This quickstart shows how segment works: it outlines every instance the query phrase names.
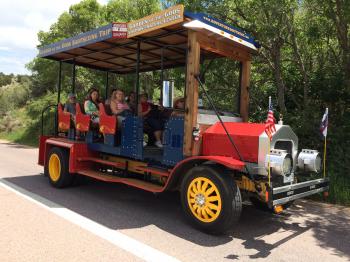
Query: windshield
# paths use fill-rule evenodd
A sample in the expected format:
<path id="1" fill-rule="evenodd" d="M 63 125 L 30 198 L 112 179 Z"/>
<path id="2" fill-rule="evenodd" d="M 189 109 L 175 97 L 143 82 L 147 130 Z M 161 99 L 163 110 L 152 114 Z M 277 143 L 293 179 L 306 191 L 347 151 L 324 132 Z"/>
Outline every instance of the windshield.
<path id="1" fill-rule="evenodd" d="M 239 90 L 240 92 L 239 83 L 239 62 L 226 58 L 218 58 L 213 60 L 205 61 L 201 66 L 202 83 L 208 94 L 211 98 L 220 115 L 233 116 L 239 116 Z M 215 113 L 203 91 L 199 86 L 199 113 L 206 114 L 211 114 L 215 115 Z"/>

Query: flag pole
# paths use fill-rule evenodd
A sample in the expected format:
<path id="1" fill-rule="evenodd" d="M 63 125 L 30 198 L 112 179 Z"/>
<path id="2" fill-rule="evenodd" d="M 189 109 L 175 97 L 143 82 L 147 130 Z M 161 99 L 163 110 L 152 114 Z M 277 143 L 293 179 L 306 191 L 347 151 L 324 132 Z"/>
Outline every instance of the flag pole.
<path id="1" fill-rule="evenodd" d="M 270 150 L 271 146 L 271 142 L 270 138 L 268 138 L 269 142 L 268 143 L 268 182 L 270 189 L 271 187 L 271 177 L 270 162 L 270 154 L 271 148 Z"/>
<path id="2" fill-rule="evenodd" d="M 327 140 L 327 136 L 325 136 L 324 143 L 324 153 L 323 168 L 323 176 L 325 179 L 326 175 L 326 148 Z"/>
<path id="3" fill-rule="evenodd" d="M 271 139 L 269 135 L 268 137 L 268 141 L 269 139 L 268 146 L 268 182 L 270 189 L 271 187 L 271 176 L 270 163 L 270 159 L 271 143 Z M 271 103 L 271 96 L 269 96 L 269 109 L 270 111 Z"/>

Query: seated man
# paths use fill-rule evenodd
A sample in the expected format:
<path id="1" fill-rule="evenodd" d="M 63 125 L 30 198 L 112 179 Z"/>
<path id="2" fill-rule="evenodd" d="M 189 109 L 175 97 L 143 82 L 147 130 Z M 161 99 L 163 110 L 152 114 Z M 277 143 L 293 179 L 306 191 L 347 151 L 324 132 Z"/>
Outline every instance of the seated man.
<path id="1" fill-rule="evenodd" d="M 65 105 L 64 108 L 64 112 L 69 112 L 71 115 L 72 120 L 75 122 L 76 110 L 76 95 L 73 93 L 69 93 L 68 96 L 68 100 Z"/>
<path id="2" fill-rule="evenodd" d="M 162 141 L 161 142 L 162 137 L 163 125 L 161 120 L 157 115 L 155 111 L 156 110 L 152 110 L 152 104 L 148 102 L 148 95 L 146 94 L 141 94 L 140 97 L 140 102 L 138 106 L 139 116 L 142 116 L 144 120 L 144 124 L 150 127 L 151 131 L 153 134 L 155 138 L 155 145 L 159 148 L 163 148 Z"/>

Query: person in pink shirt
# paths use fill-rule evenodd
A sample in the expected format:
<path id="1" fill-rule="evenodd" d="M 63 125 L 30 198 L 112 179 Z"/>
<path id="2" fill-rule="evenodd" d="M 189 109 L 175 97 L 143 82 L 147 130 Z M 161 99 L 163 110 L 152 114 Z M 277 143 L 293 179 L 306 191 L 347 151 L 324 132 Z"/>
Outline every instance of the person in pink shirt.
<path id="1" fill-rule="evenodd" d="M 113 114 L 120 116 L 125 116 L 126 113 L 127 115 L 130 111 L 129 105 L 127 104 L 125 100 L 125 96 L 123 91 L 119 89 L 117 89 L 114 94 L 114 98 L 113 96 L 110 103 L 111 110 Z M 127 111 L 129 112 L 124 112 Z"/>
<path id="2" fill-rule="evenodd" d="M 122 90 L 118 89 L 117 89 L 114 94 L 114 95 L 111 99 L 110 104 L 110 108 L 112 113 L 117 116 L 118 120 L 118 128 L 121 128 L 122 121 L 126 118 L 125 117 L 132 114 L 128 104 L 126 103 L 124 93 Z"/>

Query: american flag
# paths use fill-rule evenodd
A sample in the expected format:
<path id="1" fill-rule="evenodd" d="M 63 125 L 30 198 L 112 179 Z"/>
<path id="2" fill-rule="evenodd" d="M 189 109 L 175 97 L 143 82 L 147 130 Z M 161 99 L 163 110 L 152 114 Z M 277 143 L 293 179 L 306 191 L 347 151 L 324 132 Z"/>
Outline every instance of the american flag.
<path id="1" fill-rule="evenodd" d="M 326 110 L 321 121 L 320 130 L 323 136 L 326 137 L 327 137 L 328 121 L 328 108 L 326 108 Z"/>
<path id="2" fill-rule="evenodd" d="M 272 138 L 272 136 L 276 131 L 275 124 L 275 120 L 273 112 L 273 108 L 271 100 L 271 97 L 269 97 L 269 108 L 266 122 L 265 123 L 265 131 L 271 142 Z"/>

